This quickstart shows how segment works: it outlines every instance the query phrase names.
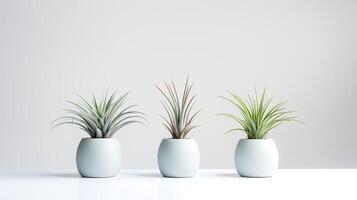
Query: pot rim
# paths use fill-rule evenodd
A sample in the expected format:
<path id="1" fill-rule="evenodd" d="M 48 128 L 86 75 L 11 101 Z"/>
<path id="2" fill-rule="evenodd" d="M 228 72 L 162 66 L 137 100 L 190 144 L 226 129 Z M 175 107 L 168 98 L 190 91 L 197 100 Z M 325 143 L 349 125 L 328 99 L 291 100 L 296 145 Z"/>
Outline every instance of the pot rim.
<path id="1" fill-rule="evenodd" d="M 85 137 L 86 138 L 82 138 L 82 140 L 99 140 L 97 141 L 102 140 L 116 140 L 118 139 L 113 137 L 109 138 L 99 138 Z"/>
<path id="2" fill-rule="evenodd" d="M 194 140 L 194 138 L 163 138 L 163 140 L 172 140 L 176 141 L 181 140 L 179 141 L 186 140 Z"/>
<path id="3" fill-rule="evenodd" d="M 266 138 L 258 139 L 254 139 L 242 138 L 239 140 L 246 141 L 258 142 L 261 141 L 273 141 L 273 139 L 271 138 Z"/>

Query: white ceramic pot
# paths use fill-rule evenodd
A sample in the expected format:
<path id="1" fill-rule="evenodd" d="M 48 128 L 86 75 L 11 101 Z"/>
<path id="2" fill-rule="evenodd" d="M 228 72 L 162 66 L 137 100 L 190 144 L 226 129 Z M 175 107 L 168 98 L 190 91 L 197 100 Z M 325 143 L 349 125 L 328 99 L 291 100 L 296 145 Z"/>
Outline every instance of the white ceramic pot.
<path id="1" fill-rule="evenodd" d="M 271 177 L 274 173 L 278 167 L 279 159 L 278 151 L 276 145 L 272 139 L 241 139 L 238 143 L 235 152 L 235 165 L 238 172 L 240 176 L 249 177 Z"/>
<path id="2" fill-rule="evenodd" d="M 111 177 L 115 176 L 118 172 L 120 168 L 121 164 L 121 150 L 119 142 L 116 138 L 83 138 L 80 142 L 77 151 L 76 160 L 78 172 L 84 177 Z"/>
<path id="3" fill-rule="evenodd" d="M 199 167 L 199 159 L 200 161 L 199 149 L 194 139 L 187 138 L 189 139 L 162 139 L 158 152 L 158 161 L 159 169 L 162 175 L 166 177 L 191 177 L 195 175 Z"/>

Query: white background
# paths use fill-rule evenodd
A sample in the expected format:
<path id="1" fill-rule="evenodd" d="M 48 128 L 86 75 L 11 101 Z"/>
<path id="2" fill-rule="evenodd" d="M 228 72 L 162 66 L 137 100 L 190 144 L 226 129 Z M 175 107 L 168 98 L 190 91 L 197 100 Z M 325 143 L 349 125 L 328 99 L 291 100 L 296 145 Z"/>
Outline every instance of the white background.
<path id="1" fill-rule="evenodd" d="M 267 87 L 277 100 L 287 100 L 289 106 L 304 124 L 294 123 L 284 125 L 272 131 L 270 135 L 276 142 L 280 152 L 280 168 L 348 168 L 357 167 L 356 99 L 357 27 L 357 1 L 316 1 L 214 0 L 169 1 L 165 0 L 110 0 L 106 1 L 50 0 L 35 1 L 0 0 L 0 168 L 39 169 L 52 168 L 75 168 L 75 152 L 80 139 L 86 135 L 72 127 L 62 127 L 51 131 L 49 125 L 51 121 L 62 114 L 61 110 L 68 105 L 63 100 L 75 100 L 74 91 L 88 97 L 92 91 L 99 95 L 108 87 L 124 92 L 131 90 L 132 102 L 140 104 L 140 109 L 146 113 L 149 122 L 146 127 L 137 125 L 126 127 L 116 135 L 120 140 L 124 154 L 124 168 L 156 168 L 156 152 L 161 139 L 170 136 L 162 126 L 158 115 L 163 112 L 159 101 L 161 97 L 154 85 L 172 79 L 179 85 L 183 85 L 187 73 L 195 84 L 194 92 L 198 95 L 197 109 L 204 108 L 197 123 L 202 125 L 190 134 L 195 138 L 201 150 L 201 168 L 233 168 L 233 155 L 236 144 L 243 134 L 222 134 L 234 126 L 234 123 L 214 115 L 221 112 L 236 112 L 232 106 L 218 98 L 228 90 L 244 96 L 254 91 L 254 86 L 260 89 Z"/>

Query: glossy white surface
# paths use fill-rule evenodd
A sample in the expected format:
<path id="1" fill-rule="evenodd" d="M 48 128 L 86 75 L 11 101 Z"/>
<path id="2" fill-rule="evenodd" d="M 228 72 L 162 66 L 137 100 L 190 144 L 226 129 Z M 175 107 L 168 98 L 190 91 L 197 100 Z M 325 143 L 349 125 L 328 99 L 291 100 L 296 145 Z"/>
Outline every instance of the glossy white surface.
<path id="1" fill-rule="evenodd" d="M 190 177 L 194 176 L 197 172 L 199 165 L 200 160 L 199 149 L 195 140 L 193 139 L 176 139 L 166 138 L 168 139 L 163 139 L 160 145 L 158 152 L 158 163 L 159 169 L 162 175 L 168 177 L 178 177 L 176 178 Z"/>
<path id="2" fill-rule="evenodd" d="M 119 172 L 121 164 L 121 148 L 119 142 L 117 138 L 83 138 L 78 146 L 76 157 L 76 162 L 78 171 L 82 176 L 87 177 L 113 177 Z"/>
<path id="3" fill-rule="evenodd" d="M 64 170 L 41 172 L 20 172 L 0 171 L 0 200 L 34 199 L 69 200 L 81 199 L 86 200 L 96 199 L 100 200 L 145 199 L 161 199 L 165 200 L 190 199 L 198 200 L 203 199 L 218 199 L 222 200 L 231 199 L 261 199 L 259 200 L 278 199 L 341 199 L 345 200 L 352 199 L 357 199 L 356 185 L 357 185 L 357 169 L 335 170 L 278 170 L 273 178 L 245 178 L 239 177 L 234 169 L 230 170 L 199 170 L 198 174 L 192 178 L 163 178 L 160 174 L 158 170 L 121 170 L 117 177 L 109 178 L 81 178 L 75 170 L 72 171 Z"/>
<path id="4" fill-rule="evenodd" d="M 237 145 L 235 152 L 235 164 L 237 171 L 241 176 L 250 177 L 268 177 L 273 176 L 275 172 L 278 167 L 279 159 L 279 154 L 275 142 L 271 139 L 240 139 Z"/>

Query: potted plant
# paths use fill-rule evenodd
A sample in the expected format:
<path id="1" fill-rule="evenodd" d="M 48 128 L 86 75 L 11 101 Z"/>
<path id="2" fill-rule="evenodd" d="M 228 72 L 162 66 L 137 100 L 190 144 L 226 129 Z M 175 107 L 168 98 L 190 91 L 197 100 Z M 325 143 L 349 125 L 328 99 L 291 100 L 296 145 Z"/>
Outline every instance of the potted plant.
<path id="1" fill-rule="evenodd" d="M 126 93 L 118 98 L 116 96 L 116 92 L 113 92 L 109 97 L 107 92 L 99 102 L 93 93 L 92 101 L 88 101 L 78 94 L 80 102 L 66 101 L 74 107 L 74 109 L 65 109 L 65 116 L 56 119 L 53 123 L 53 128 L 65 124 L 75 125 L 80 129 L 88 134 L 91 137 L 83 138 L 79 143 L 76 155 L 76 163 L 79 174 L 84 177 L 111 177 L 116 175 L 120 168 L 121 164 L 121 150 L 120 145 L 117 139 L 113 137 L 116 132 L 127 125 L 134 123 L 142 123 L 141 119 L 143 119 L 143 113 L 132 109 L 137 105 L 125 106 L 128 93 Z"/>
<path id="2" fill-rule="evenodd" d="M 272 104 L 272 97 L 266 97 L 266 89 L 259 98 L 256 91 L 254 97 L 248 96 L 248 100 L 245 100 L 238 96 L 232 93 L 229 93 L 230 97 L 222 97 L 236 106 L 242 116 L 238 116 L 231 114 L 220 114 L 232 119 L 238 123 L 239 127 L 227 131 L 227 133 L 237 131 L 241 131 L 245 133 L 247 137 L 246 139 L 240 139 L 235 150 L 235 163 L 236 169 L 240 176 L 249 177 L 271 177 L 278 167 L 279 157 L 277 147 L 272 139 L 267 139 L 266 137 L 269 131 L 283 123 L 296 120 L 296 118 L 291 115 L 292 111 L 287 110 L 284 102 L 276 104 Z"/>
<path id="3" fill-rule="evenodd" d="M 160 87 L 156 86 L 163 96 L 165 100 L 161 102 L 166 112 L 167 116 L 166 118 L 160 115 L 163 120 L 163 125 L 171 133 L 171 138 L 166 138 L 161 141 L 158 152 L 158 163 L 161 174 L 165 177 L 191 177 L 195 175 L 199 167 L 199 159 L 200 159 L 198 147 L 194 139 L 187 137 L 191 130 L 197 127 L 193 123 L 197 115 L 201 111 L 191 112 L 195 103 L 195 99 L 196 95 L 190 96 L 193 84 L 190 84 L 187 77 L 185 84 L 183 94 L 179 95 L 173 82 L 171 80 L 171 85 L 165 82 L 165 89 L 161 89 Z"/>

